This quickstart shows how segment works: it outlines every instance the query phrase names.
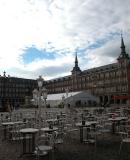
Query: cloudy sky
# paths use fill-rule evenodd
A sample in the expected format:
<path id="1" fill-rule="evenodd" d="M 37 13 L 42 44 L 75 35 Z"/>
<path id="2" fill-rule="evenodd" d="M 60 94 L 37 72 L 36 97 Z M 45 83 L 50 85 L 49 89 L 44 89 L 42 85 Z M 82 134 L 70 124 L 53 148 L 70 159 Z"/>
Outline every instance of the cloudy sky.
<path id="1" fill-rule="evenodd" d="M 116 62 L 116 59 L 120 53 L 120 34 L 122 29 L 127 52 L 130 53 L 130 0 L 0 0 L 0 74 L 3 75 L 3 71 L 6 71 L 7 75 L 26 78 L 36 79 L 41 74 L 46 80 L 71 74 L 71 72 L 73 65 L 76 51 L 78 55 L 79 65 L 82 70 Z"/>

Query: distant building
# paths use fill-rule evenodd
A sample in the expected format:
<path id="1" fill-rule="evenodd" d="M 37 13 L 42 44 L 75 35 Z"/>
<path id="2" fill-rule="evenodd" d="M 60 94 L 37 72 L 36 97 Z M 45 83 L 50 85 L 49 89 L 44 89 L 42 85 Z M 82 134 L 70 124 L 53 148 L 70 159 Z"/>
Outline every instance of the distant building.
<path id="1" fill-rule="evenodd" d="M 15 109 L 17 108 L 24 104 L 29 100 L 27 100 L 31 95 L 32 97 L 32 90 L 37 87 L 37 83 L 36 80 L 26 79 L 13 77 L 7 76 L 6 75 L 5 71 L 3 75 L 4 76 L 0 76 L 0 110 L 5 111 L 9 110 L 9 108 L 13 109 L 14 107 Z"/>
<path id="2" fill-rule="evenodd" d="M 48 92 L 52 94 L 57 93 L 62 93 L 66 91 L 64 90 L 69 90 L 69 92 L 76 91 L 81 91 L 86 90 L 84 91 L 89 91 L 94 95 L 98 96 L 100 99 L 100 104 L 106 106 L 112 104 L 126 104 L 127 99 L 125 95 L 128 95 L 130 91 L 130 58 L 128 54 L 126 52 L 123 37 L 121 37 L 121 53 L 120 53 L 118 58 L 117 59 L 117 63 L 115 63 L 94 68 L 82 71 L 81 70 L 78 65 L 78 60 L 77 55 L 76 53 L 75 61 L 75 65 L 72 70 L 70 75 L 63 77 L 50 80 L 46 81 L 45 83 L 46 87 L 48 90 Z M 119 97 L 122 96 L 125 98 L 113 98 L 115 97 Z"/>

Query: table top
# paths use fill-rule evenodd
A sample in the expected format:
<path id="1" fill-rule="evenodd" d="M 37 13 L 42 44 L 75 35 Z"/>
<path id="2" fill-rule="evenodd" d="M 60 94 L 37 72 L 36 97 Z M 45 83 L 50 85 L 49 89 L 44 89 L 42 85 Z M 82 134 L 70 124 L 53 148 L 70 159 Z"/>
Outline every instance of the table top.
<path id="1" fill-rule="evenodd" d="M 66 113 L 59 113 L 61 114 L 57 114 L 57 116 L 66 116 Z"/>
<path id="2" fill-rule="evenodd" d="M 116 112 L 109 112 L 105 114 L 109 115 L 118 115 L 118 113 Z"/>
<path id="3" fill-rule="evenodd" d="M 14 122 L 5 122 L 1 123 L 3 126 L 10 125 L 14 125 Z"/>
<path id="4" fill-rule="evenodd" d="M 77 126 L 81 127 L 88 126 L 95 124 L 98 124 L 98 121 L 85 121 L 85 125 L 82 124 L 82 122 L 76 123 L 76 127 Z"/>
<path id="5" fill-rule="evenodd" d="M 20 132 L 23 133 L 35 133 L 39 131 L 38 129 L 34 128 L 23 128 L 25 129 L 21 129 Z"/>
<path id="6" fill-rule="evenodd" d="M 25 122 L 21 121 L 10 121 L 8 122 L 3 122 L 2 124 L 3 126 L 10 125 L 19 124 L 23 124 Z"/>
<path id="7" fill-rule="evenodd" d="M 52 150 L 52 147 L 50 147 L 52 146 L 42 145 L 38 147 L 40 150 L 43 150 L 47 151 Z"/>
<path id="8" fill-rule="evenodd" d="M 56 119 L 49 119 L 45 120 L 49 123 L 52 122 L 55 122 L 59 120 L 55 118 Z"/>
<path id="9" fill-rule="evenodd" d="M 26 122 L 21 121 L 16 121 L 12 123 L 17 124 L 22 124 Z"/>
<path id="10" fill-rule="evenodd" d="M 127 117 L 114 117 L 112 118 L 108 118 L 109 121 L 116 121 L 127 120 L 129 118 Z"/>
<path id="11" fill-rule="evenodd" d="M 47 127 L 43 128 L 41 128 L 41 131 L 48 132 L 52 132 L 58 130 L 58 128 L 56 127 L 51 128 Z"/>

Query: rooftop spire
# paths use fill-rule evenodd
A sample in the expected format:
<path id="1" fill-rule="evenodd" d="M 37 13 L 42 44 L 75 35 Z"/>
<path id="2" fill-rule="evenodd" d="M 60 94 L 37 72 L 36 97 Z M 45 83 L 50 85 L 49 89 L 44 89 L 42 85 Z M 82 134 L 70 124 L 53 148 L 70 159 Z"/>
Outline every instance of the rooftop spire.
<path id="1" fill-rule="evenodd" d="M 125 58 L 129 59 L 129 55 L 126 53 L 125 46 L 122 33 L 121 31 L 121 45 L 120 49 L 121 47 L 121 52 L 118 58 L 118 60 L 123 59 L 127 59 Z"/>
<path id="2" fill-rule="evenodd" d="M 78 66 L 78 62 L 77 53 L 76 51 L 75 58 L 75 67 Z"/>
<path id="3" fill-rule="evenodd" d="M 121 54 L 126 54 L 124 42 L 122 32 L 121 33 Z"/>
<path id="4" fill-rule="evenodd" d="M 78 74 L 76 73 L 81 73 L 81 71 L 78 65 L 78 64 L 77 51 L 75 54 L 75 66 L 73 67 L 72 74 L 74 73 Z"/>

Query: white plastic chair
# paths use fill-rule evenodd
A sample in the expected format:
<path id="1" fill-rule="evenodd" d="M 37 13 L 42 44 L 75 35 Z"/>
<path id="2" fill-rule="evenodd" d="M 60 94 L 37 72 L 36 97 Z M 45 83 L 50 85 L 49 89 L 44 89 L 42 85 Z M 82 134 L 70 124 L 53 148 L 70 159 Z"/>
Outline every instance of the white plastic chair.
<path id="1" fill-rule="evenodd" d="M 42 157 L 49 156 L 50 158 L 50 155 L 52 160 L 54 155 L 53 154 L 54 144 L 55 134 L 47 134 L 47 135 L 43 137 L 44 136 L 39 136 L 37 140 L 36 148 L 34 154 L 36 155 L 36 159 L 39 160 L 41 156 Z"/>

